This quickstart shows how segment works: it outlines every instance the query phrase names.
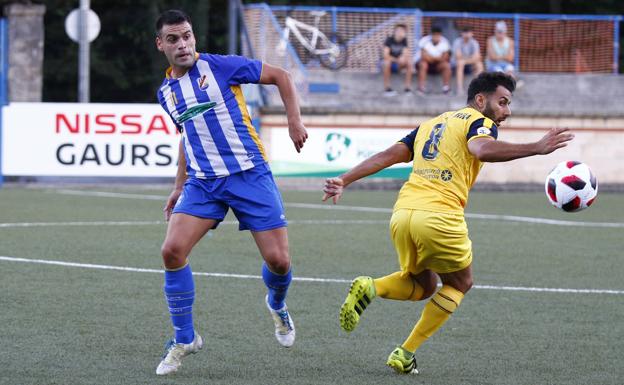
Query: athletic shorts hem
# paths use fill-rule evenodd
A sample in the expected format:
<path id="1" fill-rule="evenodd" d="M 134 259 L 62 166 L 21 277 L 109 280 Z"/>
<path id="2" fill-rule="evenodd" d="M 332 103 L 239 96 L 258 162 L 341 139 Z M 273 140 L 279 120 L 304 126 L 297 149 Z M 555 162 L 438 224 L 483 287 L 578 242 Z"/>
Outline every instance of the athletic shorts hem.
<path id="1" fill-rule="evenodd" d="M 465 269 L 472 265 L 472 258 L 471 258 L 464 264 L 460 264 L 458 267 L 445 269 L 433 269 L 428 267 L 420 270 L 416 272 L 409 269 L 401 269 L 402 272 L 411 274 L 412 275 L 417 275 L 421 273 L 426 270 L 429 270 L 437 274 L 448 274 L 457 272 Z"/>
<path id="2" fill-rule="evenodd" d="M 253 232 L 257 232 L 268 231 L 281 228 L 287 227 L 289 225 L 286 223 L 279 223 L 281 224 L 277 224 L 269 225 L 257 228 L 253 228 L 239 226 L 239 231 L 244 231 L 248 230 Z"/>
<path id="3" fill-rule="evenodd" d="M 174 214 L 179 214 L 177 213 L 189 215 L 197 218 L 215 220 L 216 222 L 215 226 L 211 229 L 216 229 L 218 225 L 222 222 L 224 218 L 217 218 L 199 215 L 196 213 L 186 210 L 176 210 L 172 211 L 172 215 Z"/>

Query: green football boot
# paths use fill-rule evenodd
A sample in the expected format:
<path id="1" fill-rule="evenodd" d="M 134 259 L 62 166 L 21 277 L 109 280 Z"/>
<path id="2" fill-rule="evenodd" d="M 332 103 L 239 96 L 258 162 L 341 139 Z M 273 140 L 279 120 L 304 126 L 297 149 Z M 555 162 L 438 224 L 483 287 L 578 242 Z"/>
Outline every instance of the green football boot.
<path id="1" fill-rule="evenodd" d="M 340 324 L 342 329 L 348 332 L 353 331 L 358 324 L 362 313 L 376 296 L 374 283 L 372 277 L 362 276 L 354 279 L 351 284 L 349 292 L 340 310 Z"/>
<path id="2" fill-rule="evenodd" d="M 418 374 L 417 365 L 414 354 L 406 350 L 400 346 L 397 347 L 389 356 L 386 364 L 400 374 Z"/>

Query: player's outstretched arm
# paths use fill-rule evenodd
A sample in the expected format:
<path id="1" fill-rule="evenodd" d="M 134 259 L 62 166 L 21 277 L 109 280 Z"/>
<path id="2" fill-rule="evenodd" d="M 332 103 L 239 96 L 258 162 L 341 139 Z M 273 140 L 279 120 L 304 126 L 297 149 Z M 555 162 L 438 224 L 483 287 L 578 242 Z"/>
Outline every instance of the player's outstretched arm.
<path id="1" fill-rule="evenodd" d="M 503 162 L 530 156 L 548 154 L 560 148 L 567 146 L 567 143 L 574 138 L 573 134 L 569 132 L 569 128 L 551 128 L 539 141 L 532 143 L 518 144 L 495 140 L 488 138 L 476 138 L 468 142 L 468 149 L 479 160 L 485 162 Z"/>
<path id="2" fill-rule="evenodd" d="M 412 158 L 412 154 L 408 146 L 403 143 L 397 143 L 382 152 L 376 154 L 362 162 L 347 172 L 337 177 L 327 179 L 324 186 L 324 194 L 323 201 L 332 198 L 334 204 L 337 203 L 344 190 L 347 186 L 355 181 L 380 171 L 394 164 L 404 162 L 409 162 Z"/>
<path id="3" fill-rule="evenodd" d="M 180 140 L 179 148 L 178 165 L 176 176 L 174 189 L 168 198 L 165 206 L 163 210 L 165 215 L 165 220 L 169 221 L 172 211 L 180 196 L 187 178 L 186 169 L 186 159 L 184 155 L 183 148 L 182 140 Z"/>
<path id="4" fill-rule="evenodd" d="M 259 83 L 264 84 L 271 84 L 276 85 L 278 89 L 286 110 L 289 129 L 289 134 L 295 146 L 295 148 L 299 153 L 308 137 L 306 129 L 301 120 L 300 110 L 294 82 L 290 73 L 284 69 L 263 63 L 262 67 L 262 71 Z"/>

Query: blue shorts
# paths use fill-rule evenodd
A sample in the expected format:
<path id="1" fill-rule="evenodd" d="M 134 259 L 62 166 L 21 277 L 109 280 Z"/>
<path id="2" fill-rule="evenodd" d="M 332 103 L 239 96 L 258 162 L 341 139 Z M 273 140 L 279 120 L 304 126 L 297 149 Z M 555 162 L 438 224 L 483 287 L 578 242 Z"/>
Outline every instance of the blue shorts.
<path id="1" fill-rule="evenodd" d="M 190 177 L 184 185 L 183 191 L 174 208 L 172 213 L 182 213 L 206 219 L 214 219 L 221 222 L 225 217 L 230 207 L 239 222 L 239 230 L 264 231 L 287 226 L 282 200 L 270 169 L 267 164 L 262 164 L 250 169 L 226 177 L 205 179 Z"/>

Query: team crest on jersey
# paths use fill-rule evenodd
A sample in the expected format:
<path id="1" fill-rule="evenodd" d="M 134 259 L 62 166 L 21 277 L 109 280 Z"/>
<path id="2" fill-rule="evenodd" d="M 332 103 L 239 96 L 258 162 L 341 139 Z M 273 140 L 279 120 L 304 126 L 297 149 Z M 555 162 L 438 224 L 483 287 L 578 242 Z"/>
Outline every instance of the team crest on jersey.
<path id="1" fill-rule="evenodd" d="M 199 78 L 197 78 L 198 88 L 199 86 L 200 90 L 204 91 L 208 88 L 209 84 L 206 75 L 203 75 Z"/>
<path id="2" fill-rule="evenodd" d="M 485 127 L 481 127 L 477 130 L 477 134 L 482 135 L 491 135 L 491 130 Z"/>

